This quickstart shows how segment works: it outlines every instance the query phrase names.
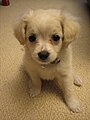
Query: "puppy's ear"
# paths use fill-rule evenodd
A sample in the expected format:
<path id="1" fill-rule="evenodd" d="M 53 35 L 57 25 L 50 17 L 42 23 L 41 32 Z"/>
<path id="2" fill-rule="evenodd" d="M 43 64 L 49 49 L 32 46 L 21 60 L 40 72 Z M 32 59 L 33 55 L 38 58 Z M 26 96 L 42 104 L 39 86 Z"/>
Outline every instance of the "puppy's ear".
<path id="1" fill-rule="evenodd" d="M 78 22 L 77 22 L 75 18 L 69 15 L 63 15 L 62 20 L 61 24 L 62 22 L 63 37 L 64 35 L 63 41 L 63 45 L 66 47 L 73 41 L 76 39 L 77 39 L 79 31 L 80 26 Z"/>
<path id="2" fill-rule="evenodd" d="M 25 35 L 27 27 L 27 24 L 29 20 L 30 19 L 33 12 L 31 9 L 29 12 L 24 15 L 23 16 L 22 18 L 15 23 L 14 28 L 14 34 L 15 36 L 22 45 L 26 44 L 25 43 L 25 38 L 26 40 Z"/>

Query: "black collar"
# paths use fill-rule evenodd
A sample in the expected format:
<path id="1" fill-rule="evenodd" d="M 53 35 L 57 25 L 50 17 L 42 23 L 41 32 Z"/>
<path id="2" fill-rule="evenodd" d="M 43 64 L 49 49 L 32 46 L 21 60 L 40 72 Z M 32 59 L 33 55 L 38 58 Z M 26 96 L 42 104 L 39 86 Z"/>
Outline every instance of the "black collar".
<path id="1" fill-rule="evenodd" d="M 52 62 L 50 63 L 53 64 L 57 64 L 61 61 L 59 60 L 61 59 L 57 58 Z"/>
<path id="2" fill-rule="evenodd" d="M 56 64 L 60 63 L 61 60 L 58 58 L 57 57 L 54 61 L 47 65 L 41 65 L 41 66 L 43 69 L 47 66 L 52 64 Z"/>

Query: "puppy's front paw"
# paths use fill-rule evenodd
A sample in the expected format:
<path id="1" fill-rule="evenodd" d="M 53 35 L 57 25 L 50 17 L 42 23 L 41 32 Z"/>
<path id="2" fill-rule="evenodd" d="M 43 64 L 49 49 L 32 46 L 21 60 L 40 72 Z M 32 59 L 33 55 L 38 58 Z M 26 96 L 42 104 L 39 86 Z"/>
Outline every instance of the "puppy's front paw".
<path id="1" fill-rule="evenodd" d="M 80 112 L 80 105 L 78 100 L 74 99 L 70 100 L 69 101 L 67 100 L 66 102 L 69 108 L 72 112 Z"/>
<path id="2" fill-rule="evenodd" d="M 74 79 L 74 84 L 78 86 L 81 86 L 82 84 L 82 80 L 77 76 L 75 76 Z"/>
<path id="3" fill-rule="evenodd" d="M 34 97 L 40 94 L 41 89 L 37 88 L 30 88 L 30 96 L 33 97 Z"/>

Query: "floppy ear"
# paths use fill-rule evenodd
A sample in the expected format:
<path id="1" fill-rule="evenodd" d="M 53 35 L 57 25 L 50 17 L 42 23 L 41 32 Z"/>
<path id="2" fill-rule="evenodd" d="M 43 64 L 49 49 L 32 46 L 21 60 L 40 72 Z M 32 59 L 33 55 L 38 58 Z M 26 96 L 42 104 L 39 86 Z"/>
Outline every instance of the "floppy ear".
<path id="1" fill-rule="evenodd" d="M 28 20 L 29 22 L 30 16 L 31 16 L 33 11 L 31 11 L 26 14 L 18 21 L 16 23 L 14 26 L 14 34 L 15 36 L 22 45 L 26 44 L 25 43 L 25 36 Z"/>
<path id="2" fill-rule="evenodd" d="M 62 24 L 62 28 L 64 37 L 63 40 L 63 45 L 66 47 L 73 41 L 76 39 L 77 39 L 79 31 L 79 27 L 80 27 L 78 22 L 77 22 L 75 18 L 69 15 L 65 15 L 64 17 L 63 15 Z"/>

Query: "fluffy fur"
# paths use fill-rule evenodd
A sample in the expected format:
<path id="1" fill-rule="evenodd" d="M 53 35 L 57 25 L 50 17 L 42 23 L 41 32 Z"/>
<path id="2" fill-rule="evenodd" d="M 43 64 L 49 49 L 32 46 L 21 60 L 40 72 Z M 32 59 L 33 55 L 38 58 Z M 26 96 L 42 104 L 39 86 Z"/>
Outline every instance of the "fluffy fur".
<path id="1" fill-rule="evenodd" d="M 79 29 L 79 25 L 76 20 L 75 18 L 70 15 L 66 14 L 59 10 L 52 10 L 54 9 L 47 10 L 43 10 L 39 9 L 41 10 L 34 10 L 36 11 L 31 10 L 21 18 L 22 19 L 15 24 L 14 32 L 16 37 L 22 45 L 24 45 L 25 50 L 24 61 L 24 65 L 26 70 L 31 78 L 30 84 L 30 95 L 34 97 L 35 96 L 39 94 L 41 90 L 41 79 L 46 80 L 55 80 L 58 85 L 62 88 L 64 94 L 64 98 L 66 103 L 70 109 L 74 112 L 78 112 L 80 109 L 79 103 L 73 89 L 73 80 L 76 85 L 81 85 L 81 81 L 78 79 L 74 79 L 74 77 L 72 71 L 72 59 L 70 43 L 76 39 L 78 35 Z M 38 53 L 42 51 L 46 51 L 49 53 L 49 57 L 44 61 L 43 61 L 38 57 Z M 29 41 L 29 36 L 33 34 L 37 35 L 36 36 L 36 41 L 32 42 Z M 60 40 L 56 42 L 52 39 L 52 35 L 53 35 L 56 34 L 60 36 Z M 50 64 L 57 58 L 61 59 L 60 60 L 60 62 L 56 64 Z"/>

